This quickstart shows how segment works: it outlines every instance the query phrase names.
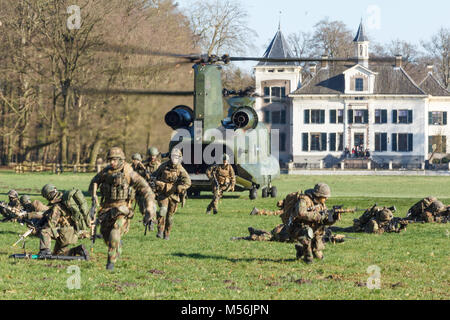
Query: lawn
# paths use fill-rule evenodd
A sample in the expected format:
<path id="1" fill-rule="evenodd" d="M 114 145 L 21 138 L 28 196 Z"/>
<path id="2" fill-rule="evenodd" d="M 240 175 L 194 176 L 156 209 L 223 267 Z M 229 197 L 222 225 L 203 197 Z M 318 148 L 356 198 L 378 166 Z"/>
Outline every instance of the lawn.
<path id="1" fill-rule="evenodd" d="M 275 209 L 276 201 L 283 198 L 289 192 L 311 188 L 315 183 L 324 182 L 330 185 L 333 194 L 327 205 L 342 205 L 350 207 L 366 208 L 374 204 L 398 207 L 395 216 L 405 216 L 407 209 L 424 196 L 433 195 L 450 205 L 450 186 L 448 177 L 369 176 L 283 176 L 275 184 L 278 188 L 278 198 L 249 200 L 247 192 L 230 194 L 221 201 L 218 215 L 204 215 L 210 199 L 210 193 L 203 193 L 199 199 L 188 199 L 186 206 L 176 213 L 170 241 L 157 239 L 152 231 L 145 236 L 140 213 L 136 213 L 129 232 L 124 238 L 123 254 L 112 273 L 105 270 L 107 249 L 102 240 L 96 241 L 90 261 L 63 262 L 59 261 L 14 260 L 7 257 L 22 250 L 11 246 L 27 228 L 19 224 L 7 223 L 0 224 L 0 299 L 290 299 L 450 299 L 449 254 L 450 224 L 416 224 L 408 226 L 406 233 L 374 235 L 366 234 L 347 234 L 355 238 L 336 245 L 326 244 L 325 259 L 309 265 L 295 259 L 294 244 L 268 242 L 230 241 L 231 237 L 248 235 L 247 228 L 251 226 L 269 231 L 280 222 L 279 217 L 249 216 L 252 207 Z M 14 188 L 20 193 L 42 200 L 40 189 L 45 183 L 53 183 L 60 189 L 79 188 L 86 192 L 93 174 L 17 174 L 10 172 L 0 172 L 0 200 L 6 201 L 8 189 Z M 380 289 L 369 289 L 366 285 L 368 278 L 375 275 L 367 273 L 369 267 L 380 270 Z M 80 289 L 69 289 L 67 283 L 77 274 L 68 273 L 74 266 L 79 267 Z M 349 213 L 335 226 L 348 227 L 361 213 Z M 26 252 L 38 252 L 39 240 L 34 237 L 27 240 Z M 92 243 L 85 238 L 82 242 L 90 249 Z"/>

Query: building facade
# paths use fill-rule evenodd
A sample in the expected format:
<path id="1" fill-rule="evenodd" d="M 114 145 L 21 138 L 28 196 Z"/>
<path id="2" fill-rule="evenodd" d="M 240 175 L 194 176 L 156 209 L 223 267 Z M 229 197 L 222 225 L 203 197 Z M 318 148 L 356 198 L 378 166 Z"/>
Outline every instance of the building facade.
<path id="1" fill-rule="evenodd" d="M 440 158 L 446 155 L 450 143 L 447 139 L 450 129 L 447 119 L 447 111 L 450 107 L 450 93 L 442 87 L 430 71 L 427 76 L 420 84 L 416 84 L 402 67 L 402 58 L 397 56 L 394 63 L 371 62 L 369 57 L 370 45 L 361 22 L 356 36 L 353 42 L 357 63 L 323 63 L 317 71 L 313 70 L 313 76 L 302 84 L 300 76 L 297 88 L 286 86 L 289 99 L 282 103 L 286 112 L 286 123 L 276 125 L 271 123 L 272 119 L 264 112 L 277 109 L 276 105 L 262 102 L 257 108 L 266 122 L 286 133 L 287 152 L 280 156 L 280 161 L 291 161 L 297 164 L 314 166 L 321 162 L 328 167 L 336 165 L 343 160 L 346 147 L 350 152 L 354 148 L 367 150 L 375 162 L 385 164 L 390 162 L 407 167 L 419 166 L 431 157 Z M 258 93 L 268 93 L 267 85 L 282 78 L 280 72 L 281 66 L 273 67 L 274 71 L 266 72 L 266 68 L 258 65 L 255 69 L 256 88 Z M 291 66 L 285 66 L 286 71 Z"/>

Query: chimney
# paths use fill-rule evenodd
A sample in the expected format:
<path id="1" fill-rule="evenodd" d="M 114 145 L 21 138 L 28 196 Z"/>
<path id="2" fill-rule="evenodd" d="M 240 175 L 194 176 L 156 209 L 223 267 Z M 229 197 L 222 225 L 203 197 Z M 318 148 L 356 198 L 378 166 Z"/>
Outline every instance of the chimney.
<path id="1" fill-rule="evenodd" d="M 433 65 L 428 65 L 427 68 L 427 74 L 433 75 L 433 71 L 434 67 Z"/>
<path id="2" fill-rule="evenodd" d="M 321 68 L 323 69 L 327 69 L 328 67 L 328 61 L 322 61 L 321 64 Z M 327 59 L 330 57 L 327 55 L 322 55 L 321 59 L 322 58 L 323 59 Z"/>
<path id="3" fill-rule="evenodd" d="M 316 74 L 316 70 L 317 68 L 316 64 L 310 64 L 309 66 L 309 70 L 311 74 L 311 75 L 315 75 Z"/>
<path id="4" fill-rule="evenodd" d="M 401 68 L 402 66 L 402 55 L 396 55 L 395 58 L 395 68 Z"/>

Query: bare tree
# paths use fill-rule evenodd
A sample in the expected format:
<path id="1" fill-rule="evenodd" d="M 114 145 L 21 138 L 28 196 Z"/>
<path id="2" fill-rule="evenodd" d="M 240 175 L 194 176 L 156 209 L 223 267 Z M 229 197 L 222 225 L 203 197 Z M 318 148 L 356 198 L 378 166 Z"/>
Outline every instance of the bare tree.
<path id="1" fill-rule="evenodd" d="M 249 49 L 253 48 L 253 38 L 256 37 L 256 32 L 248 27 L 248 14 L 241 2 L 232 0 L 209 0 L 207 1 L 197 0 L 189 6 L 188 13 L 191 26 L 197 40 L 203 50 L 209 55 L 214 54 L 218 55 L 226 53 L 237 54 L 244 54 Z"/>
<path id="2" fill-rule="evenodd" d="M 305 32 L 299 31 L 301 32 L 293 33 L 288 35 L 287 40 L 292 50 L 294 55 L 297 57 L 306 57 L 312 54 L 312 50 L 313 40 L 312 34 L 309 32 Z"/>
<path id="3" fill-rule="evenodd" d="M 438 72 L 438 75 L 443 84 L 446 88 L 450 88 L 450 29 L 442 27 L 428 42 L 422 42 L 422 45 L 427 52 L 430 56 Z"/>
<path id="4" fill-rule="evenodd" d="M 332 57 L 349 57 L 354 55 L 352 42 L 353 38 L 352 33 L 342 21 L 330 21 L 328 17 L 326 17 L 314 25 L 314 30 L 311 43 L 315 54 L 318 55 L 326 54 Z"/>

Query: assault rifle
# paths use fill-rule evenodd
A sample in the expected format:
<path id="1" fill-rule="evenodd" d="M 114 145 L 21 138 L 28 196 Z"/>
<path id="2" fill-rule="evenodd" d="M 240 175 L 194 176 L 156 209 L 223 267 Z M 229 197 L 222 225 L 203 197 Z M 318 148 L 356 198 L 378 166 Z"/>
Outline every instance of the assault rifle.
<path id="1" fill-rule="evenodd" d="M 26 211 L 17 209 L 10 206 L 4 202 L 2 201 L 0 201 L 0 210 L 5 217 L 5 218 L 1 220 L 1 222 L 5 222 L 18 218 L 20 218 L 26 215 L 27 213 Z"/>
<path id="2" fill-rule="evenodd" d="M 84 256 L 73 256 L 53 255 L 48 255 L 30 254 L 24 253 L 26 254 L 14 254 L 9 256 L 9 258 L 20 259 L 29 259 L 50 260 L 64 260 L 68 261 L 77 260 L 86 260 L 88 259 Z"/>
<path id="3" fill-rule="evenodd" d="M 23 248 L 25 248 L 25 244 L 26 238 L 30 235 L 34 233 L 37 233 L 44 225 L 47 220 L 47 216 L 43 217 L 45 218 L 40 219 L 38 224 L 35 224 L 32 220 L 24 219 L 24 221 L 29 229 L 23 234 L 20 237 L 12 246 L 14 247 L 22 241 L 23 241 Z"/>

